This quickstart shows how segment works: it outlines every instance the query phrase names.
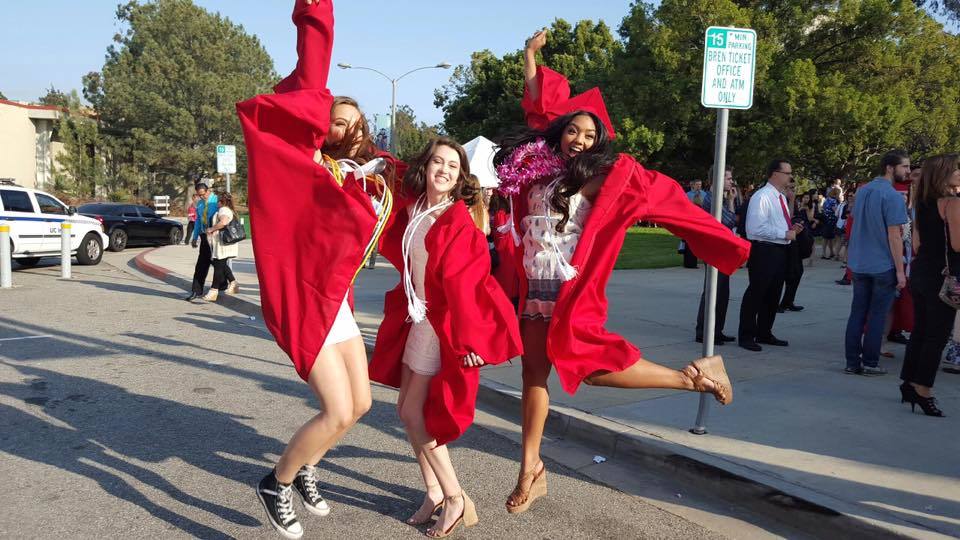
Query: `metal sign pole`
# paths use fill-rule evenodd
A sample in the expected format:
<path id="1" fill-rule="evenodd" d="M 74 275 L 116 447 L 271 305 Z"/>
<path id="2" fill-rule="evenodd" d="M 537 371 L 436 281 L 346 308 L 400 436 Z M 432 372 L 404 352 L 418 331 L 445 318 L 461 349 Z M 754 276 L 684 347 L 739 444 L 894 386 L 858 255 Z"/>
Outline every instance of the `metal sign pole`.
<path id="1" fill-rule="evenodd" d="M 726 151 L 729 109 L 724 108 L 718 109 L 717 117 L 712 186 L 712 204 L 711 209 L 713 216 L 721 222 L 725 168 L 725 157 Z M 703 357 L 714 355 L 717 284 L 717 270 L 714 266 L 705 265 L 706 281 L 704 315 L 703 342 Z M 701 392 L 697 417 L 694 428 L 689 429 L 691 433 L 701 435 L 707 433 L 706 424 L 709 414 L 711 394 Z"/>

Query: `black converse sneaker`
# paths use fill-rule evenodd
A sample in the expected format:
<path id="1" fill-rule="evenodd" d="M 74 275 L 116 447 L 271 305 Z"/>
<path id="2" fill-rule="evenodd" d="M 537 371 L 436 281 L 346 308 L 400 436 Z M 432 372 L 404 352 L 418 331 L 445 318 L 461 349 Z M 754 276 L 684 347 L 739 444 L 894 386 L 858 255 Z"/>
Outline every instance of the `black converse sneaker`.
<path id="1" fill-rule="evenodd" d="M 317 486 L 318 482 L 316 474 L 316 466 L 304 465 L 298 472 L 296 477 L 293 482 L 293 485 L 301 497 L 305 508 L 310 512 L 316 515 L 325 516 L 330 513 L 330 507 L 320 494 Z"/>
<path id="2" fill-rule="evenodd" d="M 292 501 L 293 489 L 292 485 L 283 485 L 278 482 L 272 471 L 261 480 L 257 488 L 257 495 L 266 510 L 269 519 L 274 528 L 282 535 L 288 539 L 295 540 L 303 537 L 303 529 L 295 514 Z"/>

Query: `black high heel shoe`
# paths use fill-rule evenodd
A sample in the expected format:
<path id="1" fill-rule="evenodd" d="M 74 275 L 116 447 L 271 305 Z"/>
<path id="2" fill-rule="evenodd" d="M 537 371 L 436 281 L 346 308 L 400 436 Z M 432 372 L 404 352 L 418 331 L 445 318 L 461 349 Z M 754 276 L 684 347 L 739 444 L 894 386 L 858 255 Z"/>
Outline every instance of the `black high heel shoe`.
<path id="1" fill-rule="evenodd" d="M 933 396 L 929 397 L 925 397 L 917 395 L 915 402 L 911 403 L 912 412 L 914 405 L 919 405 L 925 415 L 936 417 L 943 417 L 945 416 L 942 410 L 937 407 L 936 400 Z"/>
<path id="2" fill-rule="evenodd" d="M 901 403 L 907 402 L 911 403 L 911 411 L 915 413 L 915 407 L 919 405 L 924 414 L 928 416 L 941 417 L 945 416 L 942 410 L 938 409 L 935 397 L 924 397 L 919 395 L 913 385 L 908 382 L 904 382 L 900 387 L 902 399 Z"/>

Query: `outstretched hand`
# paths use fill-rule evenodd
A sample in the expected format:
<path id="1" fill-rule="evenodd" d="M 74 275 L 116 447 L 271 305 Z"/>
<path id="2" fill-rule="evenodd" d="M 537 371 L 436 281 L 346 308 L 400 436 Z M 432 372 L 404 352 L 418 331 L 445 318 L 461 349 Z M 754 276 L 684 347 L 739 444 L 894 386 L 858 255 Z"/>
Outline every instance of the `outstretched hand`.
<path id="1" fill-rule="evenodd" d="M 480 356 L 472 352 L 463 357 L 463 367 L 479 367 L 485 365 L 484 360 Z"/>
<path id="2" fill-rule="evenodd" d="M 525 49 L 535 53 L 541 49 L 546 45 L 548 31 L 545 29 L 541 29 L 528 39 L 525 44 Z"/>

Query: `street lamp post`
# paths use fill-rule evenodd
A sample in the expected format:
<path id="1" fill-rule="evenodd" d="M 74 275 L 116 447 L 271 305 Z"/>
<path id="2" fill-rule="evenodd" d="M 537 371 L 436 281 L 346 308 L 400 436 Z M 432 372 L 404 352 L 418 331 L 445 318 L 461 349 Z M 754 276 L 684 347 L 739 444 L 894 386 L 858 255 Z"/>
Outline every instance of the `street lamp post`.
<path id="1" fill-rule="evenodd" d="M 348 63 L 338 63 L 337 65 L 342 69 L 355 69 L 371 71 L 377 73 L 386 79 L 391 83 L 392 91 L 391 105 L 390 126 L 390 150 L 395 156 L 397 152 L 396 121 L 396 101 L 397 85 L 399 81 L 408 75 L 421 70 L 430 69 L 449 69 L 452 65 L 446 62 L 443 62 L 435 65 L 420 67 L 409 71 L 395 78 L 393 78 L 378 70 L 368 67 L 354 66 Z"/>

